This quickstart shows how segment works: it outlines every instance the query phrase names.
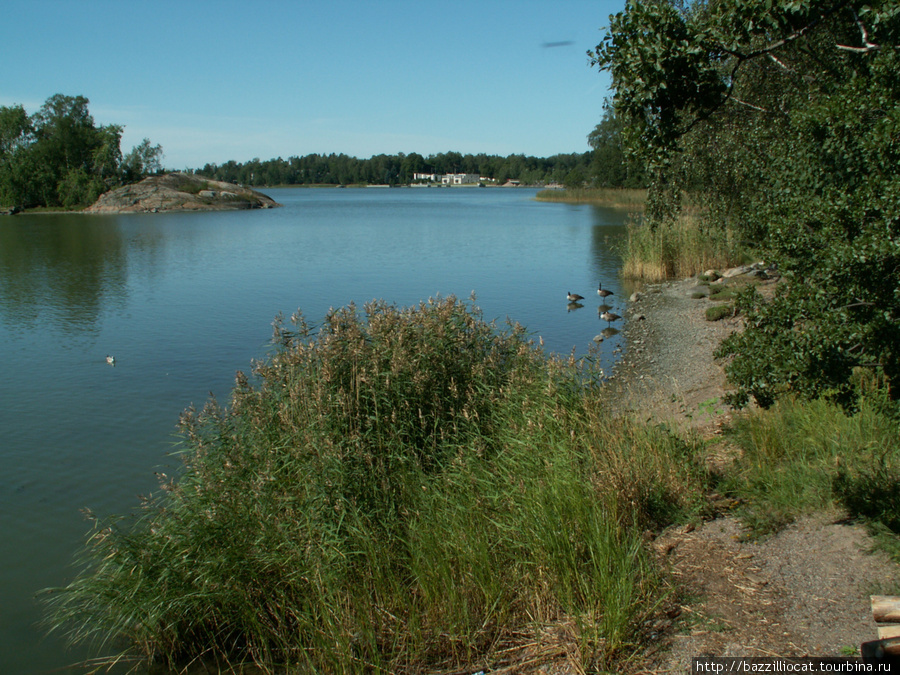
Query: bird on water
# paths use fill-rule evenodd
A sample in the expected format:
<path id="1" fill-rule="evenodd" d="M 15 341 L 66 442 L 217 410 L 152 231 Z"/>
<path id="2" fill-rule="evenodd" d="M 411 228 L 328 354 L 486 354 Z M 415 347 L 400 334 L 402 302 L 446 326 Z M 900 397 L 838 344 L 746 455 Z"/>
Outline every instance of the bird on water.
<path id="1" fill-rule="evenodd" d="M 600 315 L 600 319 L 605 320 L 609 323 L 608 324 L 621 318 L 622 317 L 612 312 L 604 312 Z"/>
<path id="2" fill-rule="evenodd" d="M 608 290 L 602 289 L 602 281 L 598 286 L 597 294 L 604 299 L 614 294 L 613 292 Z"/>
<path id="3" fill-rule="evenodd" d="M 106 361 L 109 365 L 114 366 L 115 366 L 116 361 L 114 356 L 108 355 L 106 357 Z"/>
<path id="4" fill-rule="evenodd" d="M 584 297 L 578 294 L 572 293 L 573 292 L 568 292 L 567 294 L 567 298 L 569 302 L 577 302 L 584 299 Z"/>

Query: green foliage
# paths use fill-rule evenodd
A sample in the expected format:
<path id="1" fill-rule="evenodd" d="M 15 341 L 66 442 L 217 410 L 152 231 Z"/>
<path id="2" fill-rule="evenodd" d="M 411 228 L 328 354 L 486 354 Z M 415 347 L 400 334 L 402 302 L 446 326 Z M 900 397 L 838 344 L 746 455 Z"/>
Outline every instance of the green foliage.
<path id="1" fill-rule="evenodd" d="M 733 228 L 742 240 L 757 246 L 783 270 L 786 287 L 768 304 L 759 295 L 747 294 L 738 305 L 748 318 L 745 333 L 730 339 L 721 354 L 733 356 L 728 372 L 737 388 L 732 403 L 745 403 L 751 396 L 764 406 L 789 391 L 809 397 L 825 396 L 852 406 L 851 378 L 854 367 L 866 367 L 887 377 L 896 397 L 900 375 L 900 185 L 894 168 L 900 163 L 900 67 L 900 15 L 892 3 L 730 0 L 681 7 L 663 0 L 633 1 L 612 20 L 610 33 L 594 54 L 595 62 L 613 73 L 616 112 L 623 119 L 630 148 L 647 156 L 655 172 L 647 215 L 656 228 L 678 209 L 677 197 L 686 190 L 701 208 L 710 227 Z"/>
<path id="2" fill-rule="evenodd" d="M 161 162 L 163 154 L 161 145 L 152 146 L 149 138 L 144 138 L 140 145 L 134 147 L 123 159 L 121 165 L 124 182 L 133 182 L 139 180 L 145 176 L 157 173 L 163 170 Z"/>
<path id="3" fill-rule="evenodd" d="M 839 470 L 833 481 L 834 492 L 840 502 L 852 516 L 865 518 L 880 523 L 895 534 L 900 534 L 900 467 L 895 456 L 892 464 L 885 453 L 863 471 L 859 469 L 853 470 L 843 469 Z"/>
<path id="4" fill-rule="evenodd" d="M 594 150 L 591 166 L 592 184 L 602 188 L 622 188 L 639 189 L 647 187 L 647 174 L 643 163 L 635 156 L 626 154 L 623 136 L 623 123 L 616 117 L 615 108 L 607 102 L 604 106 L 604 117 L 588 137 L 589 144 Z"/>
<path id="5" fill-rule="evenodd" d="M 127 180 L 137 180 L 145 170 L 158 166 L 160 147 L 149 148 L 149 141 L 132 151 L 124 164 L 119 144 L 124 127 L 118 125 L 96 126 L 88 108 L 88 99 L 82 96 L 73 97 L 57 94 L 47 99 L 38 112 L 29 117 L 22 106 L 0 107 L 0 205 L 80 208 L 94 202 L 99 195 Z"/>
<path id="6" fill-rule="evenodd" d="M 794 397 L 784 397 L 768 409 L 758 409 L 738 419 L 732 438 L 744 451 L 721 479 L 719 489 L 743 500 L 738 515 L 754 535 L 774 532 L 800 515 L 844 505 L 852 515 L 862 515 L 896 525 L 896 515 L 900 437 L 895 408 L 885 408 L 880 400 L 885 392 L 875 389 L 861 399 L 857 411 L 849 415 L 841 406 L 824 400 L 804 401 Z"/>
<path id="7" fill-rule="evenodd" d="M 202 411 L 189 410 L 183 417 L 185 470 L 176 482 L 163 477 L 162 494 L 146 502 L 139 520 L 98 524 L 86 550 L 84 574 L 49 597 L 57 626 L 76 641 L 95 640 L 110 649 L 121 641 L 137 653 L 175 665 L 199 656 L 233 664 L 253 660 L 268 670 L 314 672 L 394 672 L 459 667 L 484 659 L 498 640 L 542 622 L 571 618 L 578 627 L 583 664 L 601 666 L 626 645 L 651 602 L 657 584 L 640 534 L 648 522 L 663 524 L 690 495 L 678 478 L 690 476 L 687 446 L 677 444 L 679 461 L 655 457 L 646 441 L 639 470 L 627 444 L 614 438 L 605 417 L 592 444 L 592 421 L 600 417 L 581 387 L 586 374 L 565 363 L 547 359 L 517 325 L 501 331 L 463 303 L 449 297 L 403 310 L 380 302 L 330 312 L 314 336 L 300 316 L 275 321 L 275 353 L 255 367 L 252 379 L 239 373 L 228 410 L 211 401 Z M 616 489 L 642 485 L 640 515 Z M 641 480 L 625 479 L 626 469 Z"/>
<path id="8" fill-rule="evenodd" d="M 705 316 L 708 321 L 717 321 L 727 317 L 731 317 L 736 314 L 734 305 L 724 304 L 722 305 L 718 305 L 707 308 L 705 312 Z"/>

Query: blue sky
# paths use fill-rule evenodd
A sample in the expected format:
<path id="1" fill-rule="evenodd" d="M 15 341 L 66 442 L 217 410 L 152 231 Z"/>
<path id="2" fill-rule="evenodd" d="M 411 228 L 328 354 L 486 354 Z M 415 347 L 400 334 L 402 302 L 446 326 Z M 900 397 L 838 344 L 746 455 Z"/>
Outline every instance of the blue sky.
<path id="1" fill-rule="evenodd" d="M 623 10 L 625 0 L 422 0 L 216 1 L 180 0 L 3 0 L 4 35 L 0 43 L 0 105 L 22 104 L 32 114 L 54 93 L 87 96 L 96 124 L 124 124 L 122 146 L 125 153 L 146 137 L 162 146 L 167 169 L 199 168 L 204 164 L 333 152 L 366 158 L 376 154 L 456 152 L 545 156 L 589 150 L 585 139 L 601 118 L 603 101 L 609 94 L 609 75 L 589 66 L 587 51 L 600 43 L 611 14 Z"/>

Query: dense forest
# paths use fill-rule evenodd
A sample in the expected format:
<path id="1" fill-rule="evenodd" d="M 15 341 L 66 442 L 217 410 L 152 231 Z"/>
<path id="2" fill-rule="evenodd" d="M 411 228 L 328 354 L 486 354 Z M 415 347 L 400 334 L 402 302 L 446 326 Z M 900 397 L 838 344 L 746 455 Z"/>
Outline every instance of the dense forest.
<path id="1" fill-rule="evenodd" d="M 120 146 L 123 127 L 119 125 L 96 126 L 88 108 L 89 101 L 86 97 L 57 94 L 50 97 L 36 113 L 28 115 L 22 105 L 0 106 L 0 207 L 56 207 L 75 208 L 91 204 L 102 193 L 116 186 L 132 182 L 161 169 L 162 148 L 147 139 L 123 156 Z"/>
<path id="2" fill-rule="evenodd" d="M 594 64 L 611 72 L 615 94 L 613 106 L 628 154 L 647 167 L 651 179 L 647 226 L 664 228 L 678 216 L 685 194 L 703 217 L 702 228 L 726 230 L 781 268 L 787 282 L 771 301 L 749 292 L 738 305 L 746 315 L 746 330 L 728 339 L 720 354 L 731 357 L 727 370 L 737 388 L 731 401 L 742 404 L 752 397 L 765 407 L 787 393 L 829 398 L 853 406 L 860 382 L 885 380 L 894 399 L 900 394 L 900 7 L 895 0 L 715 0 L 684 3 L 671 0 L 629 0 L 624 11 L 613 16 L 607 36 L 591 54 Z"/>

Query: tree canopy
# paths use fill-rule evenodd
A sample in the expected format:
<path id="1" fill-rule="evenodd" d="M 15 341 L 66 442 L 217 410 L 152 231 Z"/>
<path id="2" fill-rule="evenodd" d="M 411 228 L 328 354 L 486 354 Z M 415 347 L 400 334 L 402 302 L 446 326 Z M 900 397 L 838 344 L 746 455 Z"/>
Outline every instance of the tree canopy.
<path id="1" fill-rule="evenodd" d="M 151 146 L 148 138 L 123 159 L 120 144 L 123 127 L 119 125 L 96 126 L 88 108 L 89 101 L 86 97 L 57 94 L 50 97 L 37 112 L 29 116 L 23 106 L 0 107 L 0 205 L 28 207 L 42 206 L 75 208 L 92 203 L 104 192 L 123 183 L 139 179 L 148 173 L 160 170 L 161 146 Z"/>
<path id="2" fill-rule="evenodd" d="M 615 92 L 614 107 L 628 152 L 644 161 L 652 177 L 650 227 L 667 219 L 678 206 L 678 197 L 686 191 L 706 207 L 703 215 L 709 224 L 733 228 L 782 268 L 787 282 L 769 302 L 750 292 L 741 301 L 747 329 L 726 341 L 720 354 L 732 357 L 727 369 L 737 389 L 732 401 L 742 403 L 752 397 L 765 406 L 787 391 L 852 403 L 854 374 L 865 368 L 886 379 L 897 397 L 900 368 L 900 58 L 900 6 L 893 0 L 699 0 L 688 4 L 666 0 L 629 0 L 624 11 L 611 17 L 609 32 L 590 55 L 594 64 L 611 72 Z"/>

